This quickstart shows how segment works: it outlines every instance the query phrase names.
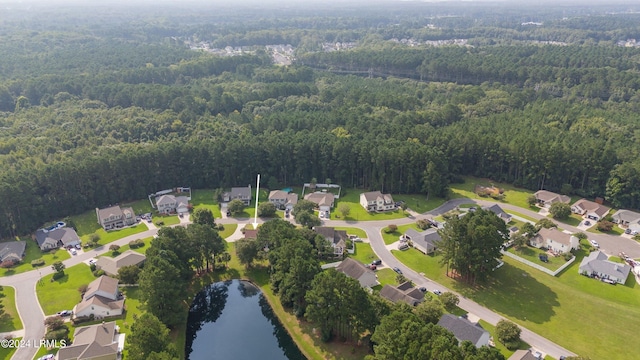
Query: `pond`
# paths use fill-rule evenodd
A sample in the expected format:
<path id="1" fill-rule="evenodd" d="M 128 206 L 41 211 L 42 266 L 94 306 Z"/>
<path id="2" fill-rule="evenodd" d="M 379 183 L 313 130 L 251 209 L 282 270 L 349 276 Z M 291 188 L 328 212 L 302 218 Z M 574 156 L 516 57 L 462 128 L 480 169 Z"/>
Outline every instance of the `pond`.
<path id="1" fill-rule="evenodd" d="M 185 360 L 248 359 L 279 360 L 306 360 L 277 318 L 259 288 L 249 282 L 236 280 L 211 284 L 196 295 L 190 308 L 187 326 L 185 356 Z"/>

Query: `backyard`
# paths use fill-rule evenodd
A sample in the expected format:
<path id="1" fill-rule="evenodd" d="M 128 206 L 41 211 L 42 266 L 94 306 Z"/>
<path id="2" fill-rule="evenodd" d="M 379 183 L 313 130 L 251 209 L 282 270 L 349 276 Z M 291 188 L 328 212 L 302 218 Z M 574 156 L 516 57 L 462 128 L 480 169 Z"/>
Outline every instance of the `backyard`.
<path id="1" fill-rule="evenodd" d="M 128 236 L 140 233 L 148 230 L 148 227 L 142 221 L 136 225 L 118 230 L 108 231 L 103 230 L 105 229 L 100 228 L 94 232 L 100 237 L 97 245 L 105 245 Z M 90 235 L 92 234 L 86 234 L 80 237 L 83 243 L 89 243 Z M 175 217 L 177 220 L 178 218 L 176 215 Z"/>
<path id="2" fill-rule="evenodd" d="M 361 242 L 354 242 L 355 248 L 355 253 L 349 256 L 352 258 L 357 260 L 366 265 L 371 263 L 374 260 L 378 258 L 371 248 L 370 244 Z"/>
<path id="3" fill-rule="evenodd" d="M 403 218 L 409 215 L 401 209 L 381 213 L 373 212 L 367 212 L 360 204 L 360 194 L 365 190 L 355 189 L 346 189 L 342 188 L 341 199 L 337 199 L 331 212 L 331 219 L 334 220 L 360 221 L 377 220 L 385 220 Z M 350 214 L 345 217 L 337 210 L 341 204 L 348 204 L 350 209 Z"/>
<path id="4" fill-rule="evenodd" d="M 222 217 L 220 209 L 218 203 L 217 199 L 214 199 L 214 190 L 208 189 L 198 189 L 196 190 L 192 190 L 192 195 L 191 204 L 193 205 L 193 209 L 203 208 L 211 210 L 215 218 L 220 218 Z"/>
<path id="5" fill-rule="evenodd" d="M 465 182 L 461 184 L 456 183 L 450 184 L 450 190 L 453 194 L 452 198 L 461 198 L 482 199 L 492 201 L 502 202 L 537 211 L 537 208 L 528 206 L 527 198 L 535 192 L 526 189 L 513 187 L 513 185 L 495 182 L 489 179 L 484 179 L 466 176 L 464 177 Z M 475 186 L 479 185 L 487 187 L 493 186 L 497 188 L 504 189 L 504 200 L 494 200 L 490 197 L 481 197 L 474 192 Z"/>
<path id="6" fill-rule="evenodd" d="M 70 255 L 68 251 L 60 250 L 54 250 L 47 252 L 42 252 L 35 241 L 25 238 L 26 243 L 25 256 L 20 264 L 12 268 L 4 268 L 0 269 L 0 276 L 16 274 L 36 269 L 31 265 L 31 261 L 41 259 L 45 261 L 44 267 L 48 266 L 57 261 L 63 261 L 70 258 Z"/>
<path id="7" fill-rule="evenodd" d="M 87 285 L 92 281 L 96 279 L 89 268 L 86 264 L 79 264 L 64 270 L 65 276 L 55 281 L 52 281 L 53 274 L 46 275 L 42 279 L 36 286 L 36 292 L 43 311 L 45 315 L 51 315 L 62 310 L 72 310 L 75 305 L 81 301 L 81 295 L 77 288 L 83 285 Z"/>
<path id="8" fill-rule="evenodd" d="M 549 254 L 545 251 L 537 248 L 526 245 L 516 249 L 515 245 L 506 250 L 515 255 L 539 265 L 552 271 L 558 270 L 557 269 L 566 263 L 566 261 L 563 256 L 554 256 Z M 548 261 L 544 262 L 540 260 L 539 255 L 546 255 Z"/>
<path id="9" fill-rule="evenodd" d="M 597 359 L 627 359 L 626 354 L 640 352 L 640 344 L 630 341 L 628 335 L 640 332 L 640 323 L 628 320 L 640 317 L 640 289 L 632 275 L 625 285 L 612 286 L 578 274 L 578 266 L 586 253 L 587 245 L 583 244 L 577 255 L 577 260 L 556 278 L 532 269 L 528 266 L 510 258 L 503 258 L 505 265 L 493 273 L 493 277 L 486 283 L 473 286 L 454 280 L 446 275 L 445 267 L 439 263 L 440 256 L 427 256 L 413 249 L 406 251 L 393 251 L 394 255 L 406 265 L 430 278 L 529 329 L 548 338 L 581 355 Z M 611 350 L 625 348 L 624 352 Z"/>

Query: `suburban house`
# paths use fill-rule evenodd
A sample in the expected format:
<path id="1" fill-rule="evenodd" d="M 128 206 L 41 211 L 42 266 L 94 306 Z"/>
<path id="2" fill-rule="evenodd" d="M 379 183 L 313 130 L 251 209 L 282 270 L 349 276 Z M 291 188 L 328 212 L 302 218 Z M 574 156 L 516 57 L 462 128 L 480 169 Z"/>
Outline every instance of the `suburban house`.
<path id="1" fill-rule="evenodd" d="M 437 325 L 441 326 L 453 333 L 456 338 L 460 342 L 465 341 L 469 341 L 478 348 L 484 346 L 488 346 L 491 335 L 477 323 L 473 323 L 466 319 L 450 314 L 444 314 L 439 321 Z"/>
<path id="2" fill-rule="evenodd" d="M 412 306 L 416 306 L 420 303 L 424 301 L 424 293 L 417 288 L 412 285 L 410 281 L 407 281 L 395 287 L 387 284 L 382 288 L 380 292 L 380 296 L 390 301 L 395 303 L 399 301 L 403 301 Z"/>
<path id="3" fill-rule="evenodd" d="M 521 350 L 517 350 L 507 359 L 510 360 L 540 360 L 529 350 L 525 350 L 519 349 Z"/>
<path id="4" fill-rule="evenodd" d="M 374 271 L 358 261 L 351 258 L 345 258 L 336 268 L 336 270 L 345 274 L 345 275 L 358 281 L 362 287 L 370 288 L 379 284 L 377 277 Z"/>
<path id="5" fill-rule="evenodd" d="M 221 199 L 225 202 L 229 202 L 235 199 L 241 200 L 247 206 L 249 206 L 251 201 L 251 186 L 249 185 L 246 187 L 232 187 L 230 192 L 224 192 Z"/>
<path id="6" fill-rule="evenodd" d="M 608 260 L 608 256 L 604 253 L 599 251 L 592 252 L 581 261 L 579 268 L 579 273 L 585 275 L 592 277 L 596 277 L 603 280 L 610 280 L 623 285 L 626 281 L 632 267 L 624 263 L 617 263 Z"/>
<path id="7" fill-rule="evenodd" d="M 560 254 L 569 252 L 573 249 L 579 249 L 579 239 L 573 235 L 565 233 L 554 228 L 549 229 L 541 228 L 536 236 L 535 236 L 529 241 L 530 245 L 539 248 L 545 247 L 557 254 Z"/>
<path id="8" fill-rule="evenodd" d="M 61 360 L 87 360 L 91 359 L 102 360 L 114 360 L 118 358 L 118 353 L 122 350 L 119 346 L 119 339 L 121 335 L 124 339 L 124 334 L 120 335 L 118 327 L 114 321 L 105 323 L 86 326 L 76 328 L 73 337 L 73 343 L 58 350 L 56 359 Z"/>
<path id="9" fill-rule="evenodd" d="M 334 254 L 337 256 L 342 256 L 346 248 L 346 241 L 348 238 L 347 232 L 343 230 L 336 230 L 332 227 L 314 227 L 313 230 L 317 233 L 321 235 L 330 243 L 334 250 Z"/>
<path id="10" fill-rule="evenodd" d="M 408 229 L 404 234 L 404 238 L 411 241 L 414 248 L 420 251 L 425 254 L 429 254 L 436 250 L 437 244 L 441 239 L 437 228 L 430 228 L 424 231 L 419 232 L 414 229 Z"/>
<path id="11" fill-rule="evenodd" d="M 371 192 L 360 193 L 360 204 L 368 211 L 382 211 L 395 210 L 396 208 L 395 202 L 390 194 L 383 194 L 379 191 L 375 191 Z"/>
<path id="12" fill-rule="evenodd" d="M 258 230 L 244 230 L 244 239 L 257 239 L 257 236 Z"/>
<path id="13" fill-rule="evenodd" d="M 506 223 L 510 222 L 512 218 L 512 216 L 504 211 L 499 205 L 495 204 L 491 206 L 486 206 L 482 208 L 484 210 L 493 212 L 495 214 Z"/>
<path id="14" fill-rule="evenodd" d="M 589 200 L 581 199 L 576 202 L 571 206 L 571 210 L 575 213 L 580 215 L 585 216 L 589 219 L 593 220 L 598 221 L 606 216 L 610 210 L 610 208 Z"/>
<path id="15" fill-rule="evenodd" d="M 269 193 L 268 200 L 276 206 L 279 210 L 287 209 L 292 210 L 294 206 L 298 201 L 298 194 L 294 193 L 290 193 L 280 190 L 274 190 Z"/>
<path id="16" fill-rule="evenodd" d="M 321 212 L 329 212 L 334 205 L 335 197 L 333 193 L 325 192 L 313 192 L 315 193 L 310 193 L 304 196 L 304 199 L 312 202 L 316 204 Z"/>
<path id="17" fill-rule="evenodd" d="M 26 241 L 9 241 L 7 242 L 0 243 L 0 264 L 8 266 L 14 265 L 22 260 L 25 254 L 26 245 Z"/>
<path id="18" fill-rule="evenodd" d="M 156 203 L 157 209 L 159 213 L 164 214 L 179 213 L 177 214 L 186 213 L 189 211 L 189 198 L 186 196 L 162 195 L 156 198 Z"/>
<path id="19" fill-rule="evenodd" d="M 125 266 L 129 266 L 133 265 L 138 266 L 142 265 L 146 259 L 146 256 L 132 250 L 128 250 L 114 258 L 106 256 L 99 257 L 96 263 L 96 269 L 104 271 L 106 275 L 116 276 L 119 269 Z"/>
<path id="20" fill-rule="evenodd" d="M 80 317 L 93 315 L 96 318 L 121 315 L 124 309 L 124 299 L 120 294 L 118 288 L 118 280 L 107 276 L 103 275 L 90 283 L 85 293 L 81 302 L 74 307 L 73 311 L 74 317 Z"/>
<path id="21" fill-rule="evenodd" d="M 640 213 L 635 212 L 628 210 L 619 210 L 612 215 L 613 221 L 622 227 L 625 227 L 640 232 Z"/>
<path id="22" fill-rule="evenodd" d="M 542 206 L 547 208 L 551 206 L 551 204 L 558 202 L 569 204 L 571 198 L 568 196 L 559 194 L 545 190 L 538 190 L 534 195 L 538 204 Z"/>
<path id="23" fill-rule="evenodd" d="M 81 241 L 76 232 L 73 228 L 64 227 L 49 231 L 42 229 L 37 230 L 35 234 L 35 240 L 42 251 L 48 251 L 56 248 L 73 246 L 81 244 Z"/>
<path id="24" fill-rule="evenodd" d="M 133 225 L 137 222 L 135 214 L 131 207 L 122 208 L 118 205 L 110 207 L 104 209 L 100 209 L 96 208 L 96 213 L 98 222 L 105 230 L 109 230 L 123 227 Z"/>

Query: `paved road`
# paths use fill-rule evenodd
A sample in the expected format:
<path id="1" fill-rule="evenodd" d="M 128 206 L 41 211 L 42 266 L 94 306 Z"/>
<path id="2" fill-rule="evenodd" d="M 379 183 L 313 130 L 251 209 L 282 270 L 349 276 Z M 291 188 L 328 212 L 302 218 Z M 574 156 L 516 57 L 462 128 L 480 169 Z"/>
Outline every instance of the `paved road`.
<path id="1" fill-rule="evenodd" d="M 453 199 L 439 207 L 422 215 L 413 214 L 409 217 L 400 219 L 362 222 L 350 221 L 324 220 L 325 225 L 338 226 L 358 226 L 367 232 L 373 250 L 387 266 L 400 268 L 406 276 L 420 286 L 443 291 L 451 291 L 443 286 L 411 270 L 394 257 L 386 247 L 381 236 L 381 229 L 390 224 L 402 225 L 415 222 L 418 217 L 436 216 L 453 209 L 462 204 L 475 203 L 482 205 L 490 205 L 494 202 L 469 199 Z M 16 290 L 16 303 L 19 315 L 24 326 L 24 340 L 36 345 L 43 337 L 45 332 L 44 323 L 44 316 L 35 291 L 39 280 L 46 275 L 54 272 L 49 266 L 40 269 L 0 278 L 0 286 L 13 286 Z M 630 239 L 609 235 L 588 233 L 590 239 L 594 239 L 600 243 L 601 249 L 610 254 L 616 255 L 621 251 L 634 258 L 640 258 L 640 244 Z M 554 357 L 573 354 L 567 350 L 540 336 L 522 327 L 522 338 L 534 347 Z M 496 323 L 503 317 L 464 297 L 460 297 L 460 307 L 492 324 Z M 64 262 L 67 268 L 109 251 L 107 246 L 103 246 L 74 256 Z M 134 240 L 150 237 L 156 234 L 158 230 L 152 225 L 153 229 L 126 237 L 110 244 L 125 245 Z M 18 349 L 11 360 L 32 360 L 38 347 L 33 346 Z M 499 204 L 505 209 L 515 211 L 536 219 L 544 217 L 532 211 L 507 204 Z M 223 224 L 238 223 L 240 227 L 245 224 L 253 223 L 253 219 L 242 219 L 224 218 L 217 221 Z M 581 231 L 576 228 L 562 223 L 561 228 L 574 232 Z M 185 225 L 189 223 L 188 218 L 183 218 L 178 225 Z M 258 218 L 259 223 L 264 222 Z"/>

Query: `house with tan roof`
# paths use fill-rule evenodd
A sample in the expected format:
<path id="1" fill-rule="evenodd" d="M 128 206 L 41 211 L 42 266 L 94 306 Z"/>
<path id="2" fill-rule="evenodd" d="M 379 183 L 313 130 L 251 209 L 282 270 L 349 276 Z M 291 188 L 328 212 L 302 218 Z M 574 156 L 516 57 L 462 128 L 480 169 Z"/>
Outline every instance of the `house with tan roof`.
<path id="1" fill-rule="evenodd" d="M 598 203 L 584 199 L 580 199 L 574 203 L 571 207 L 572 212 L 586 217 L 592 220 L 599 221 L 607 215 L 610 210 L 610 208 Z"/>
<path id="2" fill-rule="evenodd" d="M 321 235 L 330 243 L 334 250 L 334 255 L 338 256 L 342 256 L 346 248 L 346 241 L 348 238 L 347 232 L 343 230 L 337 230 L 332 227 L 320 227 L 319 226 L 312 228 L 316 233 Z"/>
<path id="3" fill-rule="evenodd" d="M 377 277 L 374 271 L 368 267 L 358 261 L 351 258 L 345 258 L 336 268 L 336 270 L 345 274 L 345 275 L 358 281 L 362 287 L 370 288 L 379 284 Z"/>
<path id="4" fill-rule="evenodd" d="M 545 247 L 557 254 L 561 254 L 569 252 L 573 249 L 579 249 L 579 239 L 575 236 L 565 233 L 554 228 L 549 229 L 545 228 L 541 228 L 536 236 L 529 240 L 530 245 L 539 248 Z"/>
<path id="5" fill-rule="evenodd" d="M 116 276 L 119 269 L 125 266 L 129 266 L 133 265 L 138 266 L 142 265 L 146 259 L 146 256 L 132 250 L 128 250 L 114 258 L 103 256 L 99 258 L 96 263 L 96 269 L 104 271 L 106 275 Z"/>
<path id="6" fill-rule="evenodd" d="M 572 200 L 569 196 L 558 194 L 550 191 L 544 190 L 538 190 L 534 195 L 538 204 L 544 207 L 548 208 L 554 203 L 559 202 L 568 204 Z"/>
<path id="7" fill-rule="evenodd" d="M 61 348 L 57 351 L 56 359 L 61 360 L 114 360 L 118 358 L 118 354 L 123 350 L 119 347 L 119 343 L 124 343 L 124 339 L 120 340 L 120 336 L 124 338 L 124 334 L 119 334 L 119 329 L 115 322 L 108 322 L 94 325 L 79 327 L 75 330 L 72 344 Z"/>
<path id="8" fill-rule="evenodd" d="M 304 199 L 315 203 L 321 212 L 329 212 L 334 205 L 335 197 L 333 193 L 327 192 L 313 192 L 315 193 L 310 193 L 304 196 Z"/>
<path id="9" fill-rule="evenodd" d="M 92 315 L 96 318 L 121 315 L 124 309 L 124 299 L 121 295 L 118 289 L 118 280 L 107 276 L 103 275 L 89 284 L 81 302 L 73 308 L 74 317 L 88 317 Z"/>
<path id="10" fill-rule="evenodd" d="M 102 209 L 96 208 L 96 214 L 98 222 L 105 230 L 115 229 L 133 225 L 137 222 L 135 214 L 131 207 L 122 208 L 118 205 Z"/>
<path id="11" fill-rule="evenodd" d="M 383 194 L 379 191 L 374 191 L 370 192 L 360 193 L 360 203 L 363 208 L 368 211 L 388 211 L 397 209 L 395 203 L 391 194 Z"/>
<path id="12" fill-rule="evenodd" d="M 380 292 L 380 296 L 390 301 L 395 303 L 399 301 L 402 301 L 412 306 L 415 306 L 424 301 L 424 293 L 417 288 L 412 285 L 410 281 L 407 281 L 395 287 L 387 284 L 382 288 Z"/>
<path id="13" fill-rule="evenodd" d="M 287 209 L 291 210 L 297 204 L 298 200 L 298 194 L 294 193 L 290 193 L 280 190 L 274 190 L 269 193 L 268 201 L 272 203 L 279 209 Z"/>

